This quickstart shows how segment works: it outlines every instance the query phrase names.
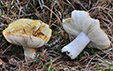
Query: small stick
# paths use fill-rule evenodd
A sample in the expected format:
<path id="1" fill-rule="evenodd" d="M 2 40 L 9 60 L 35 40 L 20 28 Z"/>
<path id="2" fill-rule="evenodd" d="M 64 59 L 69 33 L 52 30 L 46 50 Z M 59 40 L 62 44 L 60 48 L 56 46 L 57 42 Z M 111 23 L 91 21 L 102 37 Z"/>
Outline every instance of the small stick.
<path id="1" fill-rule="evenodd" d="M 13 45 L 9 45 L 2 53 L 3 55 L 7 50 L 8 49 Z"/>
<path id="2" fill-rule="evenodd" d="M 61 58 L 63 57 L 61 56 L 57 57 L 52 60 L 52 63 Z M 49 63 L 51 62 L 47 62 L 47 63 L 44 64 L 46 65 L 51 64 Z"/>

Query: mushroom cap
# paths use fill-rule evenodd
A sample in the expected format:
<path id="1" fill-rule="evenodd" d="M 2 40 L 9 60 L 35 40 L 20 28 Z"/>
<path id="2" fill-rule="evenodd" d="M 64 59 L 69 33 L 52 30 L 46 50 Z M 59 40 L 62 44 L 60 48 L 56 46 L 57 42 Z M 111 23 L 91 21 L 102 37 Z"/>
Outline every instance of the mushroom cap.
<path id="1" fill-rule="evenodd" d="M 49 40 L 50 39 L 52 30 L 50 29 L 48 25 L 43 22 L 39 20 L 24 19 L 21 19 L 17 20 L 13 22 L 10 24 L 9 25 L 5 30 L 2 31 L 4 32 L 2 32 L 7 41 L 11 43 L 23 46 L 23 47 L 36 48 L 40 47 L 47 43 Z"/>
<path id="2" fill-rule="evenodd" d="M 100 24 L 99 20 L 91 18 L 89 15 L 89 13 L 84 11 L 80 11 L 74 10 L 71 14 L 71 18 L 64 19 L 62 23 L 63 23 L 63 27 L 66 31 L 68 33 L 71 35 L 75 36 L 76 37 L 80 32 L 84 32 L 89 38 L 91 42 L 89 44 L 90 47 L 97 48 L 98 47 L 102 49 L 108 48 L 110 45 L 110 41 L 104 31 L 100 28 Z"/>

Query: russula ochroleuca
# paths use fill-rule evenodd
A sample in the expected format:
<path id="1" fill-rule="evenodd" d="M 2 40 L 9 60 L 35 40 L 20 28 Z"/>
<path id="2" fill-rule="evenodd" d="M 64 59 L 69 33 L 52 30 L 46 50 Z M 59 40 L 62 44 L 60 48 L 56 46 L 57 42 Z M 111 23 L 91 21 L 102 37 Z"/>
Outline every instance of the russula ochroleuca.
<path id="1" fill-rule="evenodd" d="M 3 29 L 3 34 L 7 41 L 13 44 L 15 44 L 23 46 L 24 50 L 25 60 L 27 61 L 31 59 L 34 59 L 36 55 L 36 49 L 34 48 L 38 48 L 42 46 L 48 42 L 51 36 L 52 31 L 49 27 L 49 25 L 48 25 L 43 22 L 39 20 L 24 19 L 20 19 L 16 21 L 15 21 L 10 24 L 9 25 L 4 31 Z"/>
<path id="2" fill-rule="evenodd" d="M 65 51 L 66 55 L 68 55 L 71 59 L 75 59 L 81 52 L 86 46 L 87 45 L 89 44 L 90 47 L 104 49 L 108 48 L 110 45 L 110 41 L 104 31 L 100 28 L 100 24 L 98 20 L 96 19 L 94 19 L 90 17 L 88 12 L 83 11 L 79 11 L 75 10 L 71 13 L 71 18 L 63 19 L 63 22 L 62 22 L 64 30 L 69 34 L 74 36 L 76 37 L 72 42 L 67 45 L 63 47 L 61 51 L 64 53 Z"/>

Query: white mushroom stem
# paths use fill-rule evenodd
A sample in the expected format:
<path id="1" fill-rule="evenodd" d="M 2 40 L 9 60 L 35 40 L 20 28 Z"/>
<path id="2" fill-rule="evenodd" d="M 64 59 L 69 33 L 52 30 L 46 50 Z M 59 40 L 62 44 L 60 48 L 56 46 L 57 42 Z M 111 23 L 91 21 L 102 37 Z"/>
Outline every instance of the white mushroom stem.
<path id="1" fill-rule="evenodd" d="M 27 61 L 31 59 L 34 59 L 36 56 L 36 49 L 32 48 L 23 47 L 24 49 L 25 61 Z"/>
<path id="2" fill-rule="evenodd" d="M 71 59 L 75 59 L 81 52 L 86 46 L 90 41 L 90 39 L 88 37 L 85 33 L 81 32 L 73 41 L 64 47 L 62 48 L 62 52 L 66 52 L 66 56 L 67 54 Z"/>

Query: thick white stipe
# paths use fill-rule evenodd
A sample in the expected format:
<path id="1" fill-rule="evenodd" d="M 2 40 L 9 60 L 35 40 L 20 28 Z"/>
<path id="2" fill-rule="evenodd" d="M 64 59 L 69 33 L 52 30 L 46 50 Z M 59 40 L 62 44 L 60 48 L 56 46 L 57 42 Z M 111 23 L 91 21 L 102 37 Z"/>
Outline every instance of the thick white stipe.
<path id="1" fill-rule="evenodd" d="M 90 41 L 90 40 L 86 34 L 82 32 L 73 40 L 73 41 L 64 47 L 62 48 L 62 52 L 66 52 L 66 53 L 71 59 L 75 59 L 81 52 L 86 46 Z"/>

